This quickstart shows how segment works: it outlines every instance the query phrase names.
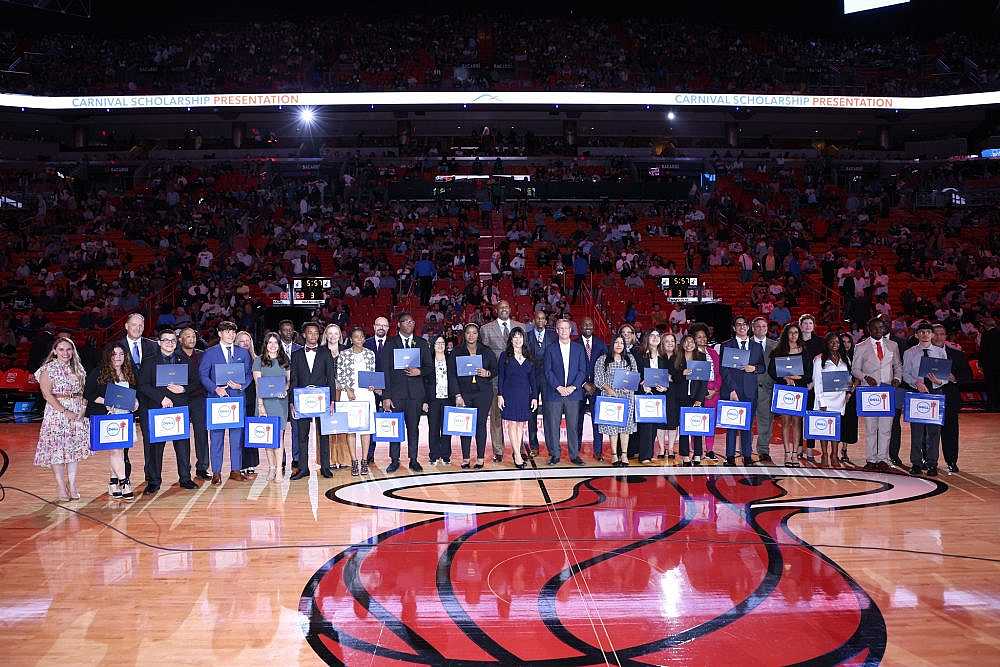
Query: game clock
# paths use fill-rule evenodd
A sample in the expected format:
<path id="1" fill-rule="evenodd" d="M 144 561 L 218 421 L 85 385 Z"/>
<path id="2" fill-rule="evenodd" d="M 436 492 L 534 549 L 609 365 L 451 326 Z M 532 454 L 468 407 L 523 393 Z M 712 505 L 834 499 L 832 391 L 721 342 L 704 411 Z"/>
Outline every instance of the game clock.
<path id="1" fill-rule="evenodd" d="M 674 303 L 697 302 L 701 300 L 702 292 L 702 286 L 699 275 L 673 275 L 661 277 L 661 287 L 667 300 Z"/>
<path id="2" fill-rule="evenodd" d="M 332 282 L 331 278 L 327 277 L 305 277 L 293 279 L 292 288 L 292 305 L 299 306 L 320 306 L 325 302 L 331 288 Z"/>

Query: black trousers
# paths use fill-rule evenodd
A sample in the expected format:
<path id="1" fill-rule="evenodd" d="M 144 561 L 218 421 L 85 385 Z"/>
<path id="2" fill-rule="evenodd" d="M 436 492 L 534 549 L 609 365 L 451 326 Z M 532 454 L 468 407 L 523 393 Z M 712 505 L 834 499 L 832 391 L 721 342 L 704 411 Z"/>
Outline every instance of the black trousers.
<path id="1" fill-rule="evenodd" d="M 396 411 L 404 413 L 408 453 L 409 460 L 414 463 L 417 459 L 419 430 L 419 425 L 422 412 L 422 400 L 410 399 L 393 400 L 393 405 Z M 390 459 L 395 462 L 400 460 L 401 442 L 390 442 Z"/>
<path id="2" fill-rule="evenodd" d="M 188 405 L 192 432 L 195 443 L 196 467 L 196 472 L 207 472 L 211 467 L 210 449 L 206 422 L 205 399 L 202 397 L 194 400 Z"/>
<path id="3" fill-rule="evenodd" d="M 490 391 L 482 391 L 465 397 L 465 407 L 477 409 L 476 436 L 477 457 L 480 461 L 484 459 L 487 440 L 487 419 L 492 405 L 494 393 Z M 470 459 L 472 437 L 462 436 L 461 445 L 463 459 Z"/>
<path id="4" fill-rule="evenodd" d="M 902 414 L 901 409 L 897 409 L 893 417 L 890 435 L 889 450 L 890 459 L 898 459 L 901 446 L 901 418 Z"/>
<path id="5" fill-rule="evenodd" d="M 164 451 L 166 443 L 149 443 L 144 441 L 145 471 L 146 481 L 149 486 L 161 486 L 162 482 L 161 476 Z M 190 481 L 190 439 L 172 441 L 177 465 L 179 482 Z"/>
<path id="6" fill-rule="evenodd" d="M 454 401 L 450 398 L 439 399 L 433 398 L 428 401 L 428 414 L 430 461 L 441 459 L 450 461 L 452 450 L 452 436 L 442 435 L 444 410 L 445 406 L 454 406 Z"/>
<path id="7" fill-rule="evenodd" d="M 637 423 L 638 453 L 639 460 L 650 460 L 653 458 L 654 444 L 659 427 L 659 425 L 654 423 Z"/>
<path id="8" fill-rule="evenodd" d="M 944 391 L 946 401 L 945 406 L 944 420 L 941 432 L 941 447 L 943 458 L 948 465 L 957 465 L 959 453 L 959 426 L 960 392 L 957 388 Z M 946 388 L 952 385 L 948 384 Z"/>
<path id="9" fill-rule="evenodd" d="M 305 450 L 300 452 L 301 457 L 299 462 L 302 470 L 307 470 L 308 450 L 309 437 L 312 424 L 316 419 L 317 423 L 317 427 L 319 450 L 319 461 L 322 469 L 329 469 L 330 465 L 330 458 L 329 435 L 321 435 L 317 417 L 297 419 L 297 425 L 300 447 Z"/>
<path id="10" fill-rule="evenodd" d="M 988 409 L 995 412 L 1000 410 L 1000 369 L 992 369 L 988 371 L 984 367 L 984 374 L 987 384 L 988 391 L 987 402 Z"/>
<path id="11" fill-rule="evenodd" d="M 539 398 L 536 410 L 531 411 L 531 416 L 528 421 L 527 428 L 529 445 L 533 452 L 538 453 L 540 445 L 538 438 L 538 417 L 543 415 L 543 410 L 540 398 Z"/>

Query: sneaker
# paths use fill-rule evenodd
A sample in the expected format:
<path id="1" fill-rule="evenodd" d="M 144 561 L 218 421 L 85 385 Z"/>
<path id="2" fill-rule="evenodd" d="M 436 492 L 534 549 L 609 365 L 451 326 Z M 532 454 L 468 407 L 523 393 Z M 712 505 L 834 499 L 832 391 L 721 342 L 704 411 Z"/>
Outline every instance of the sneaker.
<path id="1" fill-rule="evenodd" d="M 954 474 L 958 473 L 960 472 L 959 467 L 955 464 L 949 464 L 947 465 L 949 473 Z"/>
<path id="2" fill-rule="evenodd" d="M 437 467 L 438 465 L 438 459 L 433 459 L 430 461 L 430 465 L 433 467 Z"/>
<path id="3" fill-rule="evenodd" d="M 130 480 L 125 480 L 119 484 L 120 490 L 120 497 L 126 500 L 130 500 L 134 499 L 134 492 L 131 485 Z"/>
<path id="4" fill-rule="evenodd" d="M 359 465 L 358 461 L 352 461 L 351 468 L 351 475 L 354 476 L 358 476 L 359 474 Z"/>
<path id="5" fill-rule="evenodd" d="M 367 460 L 361 462 L 360 467 L 360 475 L 364 476 L 369 474 L 368 462 L 367 463 Z"/>
<path id="6" fill-rule="evenodd" d="M 714 451 L 710 451 L 705 454 L 705 457 L 712 460 L 716 460 L 717 456 L 715 452 Z"/>
<path id="7" fill-rule="evenodd" d="M 120 498 L 122 494 L 121 491 L 121 487 L 117 479 L 114 479 L 109 482 L 108 487 L 109 491 L 109 495 L 114 498 Z"/>
<path id="8" fill-rule="evenodd" d="M 938 476 L 938 469 L 935 465 L 934 467 L 929 467 L 926 472 L 926 476 L 934 477 Z"/>

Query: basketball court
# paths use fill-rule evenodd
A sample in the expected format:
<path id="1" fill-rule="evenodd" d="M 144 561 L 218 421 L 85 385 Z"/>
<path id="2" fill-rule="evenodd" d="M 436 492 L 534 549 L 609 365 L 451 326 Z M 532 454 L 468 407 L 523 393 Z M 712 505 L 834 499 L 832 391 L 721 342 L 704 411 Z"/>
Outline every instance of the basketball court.
<path id="1" fill-rule="evenodd" d="M 489 464 L 483 472 L 426 466 L 426 473 L 385 475 L 383 450 L 369 480 L 359 481 L 342 468 L 331 481 L 314 474 L 303 481 L 225 483 L 188 492 L 171 483 L 173 456 L 168 447 L 162 491 L 127 504 L 106 494 L 106 454 L 81 463 L 81 501 L 54 505 L 51 474 L 32 465 L 37 424 L 5 425 L 1 446 L 10 458 L 0 510 L 0 555 L 4 584 L 0 600 L 1 643 L 6 665 L 257 664 L 543 664 L 547 665 L 706 664 L 995 664 L 1000 661 L 1000 474 L 993 455 L 1000 442 L 992 415 L 962 415 L 962 473 L 932 479 L 845 469 L 704 466 L 548 467 L 541 457 L 525 471 Z M 141 479 L 140 447 L 133 449 L 133 464 Z M 851 457 L 864 459 L 857 444 Z"/>

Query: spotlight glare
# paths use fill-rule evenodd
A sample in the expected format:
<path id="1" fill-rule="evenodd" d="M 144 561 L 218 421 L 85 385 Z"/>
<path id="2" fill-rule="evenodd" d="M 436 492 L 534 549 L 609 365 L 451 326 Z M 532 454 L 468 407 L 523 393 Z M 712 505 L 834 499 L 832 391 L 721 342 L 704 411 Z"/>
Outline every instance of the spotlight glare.
<path id="1" fill-rule="evenodd" d="M 309 108 L 304 108 L 299 111 L 299 118 L 302 123 L 306 125 L 311 125 L 315 120 L 315 113 L 313 109 Z"/>
<path id="2" fill-rule="evenodd" d="M 667 116 L 668 120 L 674 120 L 676 117 L 675 113 L 672 111 L 668 111 Z"/>

